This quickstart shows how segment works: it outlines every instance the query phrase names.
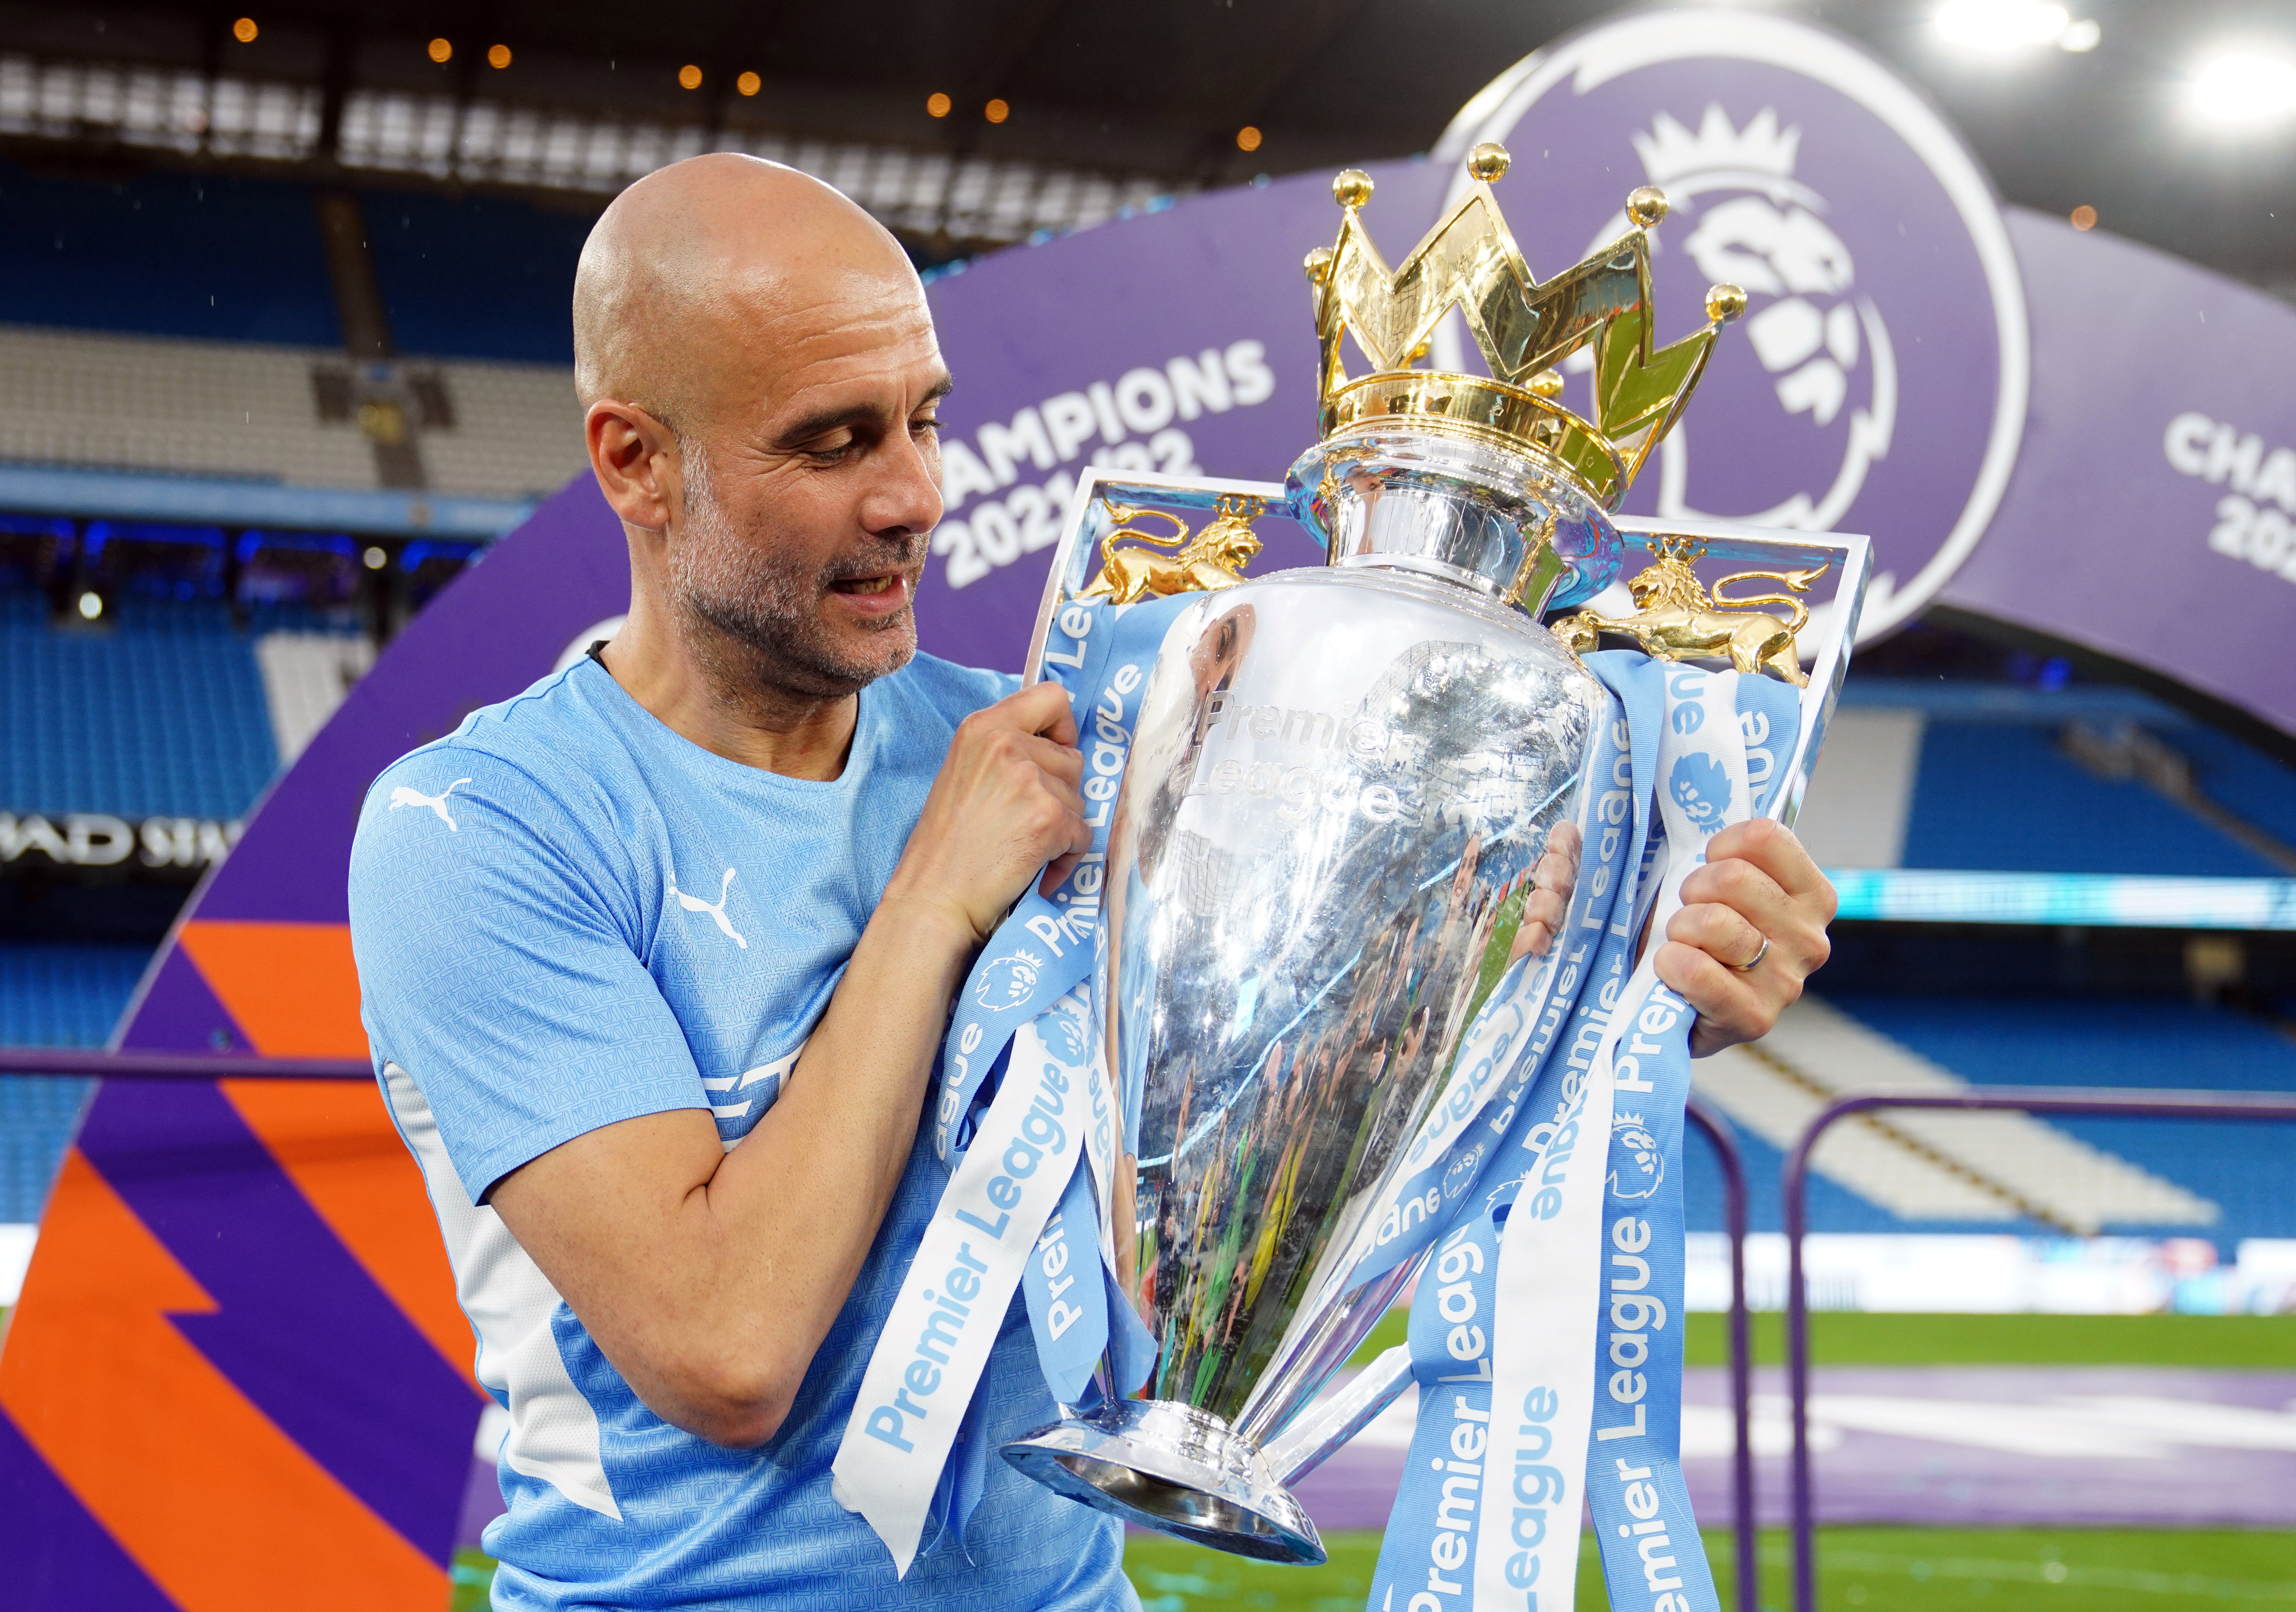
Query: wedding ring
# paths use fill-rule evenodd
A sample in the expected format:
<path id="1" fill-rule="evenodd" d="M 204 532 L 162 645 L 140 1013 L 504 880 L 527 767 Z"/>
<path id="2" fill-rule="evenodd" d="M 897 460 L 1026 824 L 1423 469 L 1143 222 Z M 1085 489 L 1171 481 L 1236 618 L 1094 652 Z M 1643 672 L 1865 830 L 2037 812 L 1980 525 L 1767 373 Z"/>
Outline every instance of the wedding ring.
<path id="1" fill-rule="evenodd" d="M 1771 945 L 1769 937 L 1764 936 L 1760 948 L 1751 960 L 1742 964 L 1726 965 L 1740 972 L 1751 972 L 1759 965 L 1767 955 Z"/>

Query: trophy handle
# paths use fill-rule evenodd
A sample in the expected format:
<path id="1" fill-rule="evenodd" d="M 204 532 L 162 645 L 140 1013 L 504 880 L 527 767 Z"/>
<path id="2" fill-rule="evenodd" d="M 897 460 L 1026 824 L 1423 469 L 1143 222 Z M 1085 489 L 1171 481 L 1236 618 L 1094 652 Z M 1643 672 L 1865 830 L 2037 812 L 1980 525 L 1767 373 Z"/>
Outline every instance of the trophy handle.
<path id="1" fill-rule="evenodd" d="M 1798 815 L 1844 679 L 1871 574 L 1871 539 L 1860 535 L 1793 532 L 1707 519 L 1666 520 L 1621 516 L 1612 520 L 1628 546 L 1658 556 L 1666 541 L 1694 540 L 1709 558 L 1755 561 L 1767 570 L 1797 571 L 1823 567 L 1838 577 L 1832 599 L 1812 609 L 1798 639 L 1816 638 L 1816 650 L 1808 682 L 1800 691 L 1800 725 L 1794 747 L 1764 814 L 1791 828 Z"/>
<path id="2" fill-rule="evenodd" d="M 1055 545 L 1021 675 L 1024 687 L 1040 682 L 1052 625 L 1059 610 L 1079 597 L 1087 585 L 1094 554 L 1119 523 L 1110 506 L 1143 504 L 1218 513 L 1222 498 L 1240 496 L 1259 500 L 1264 514 L 1288 514 L 1289 505 L 1284 484 L 1218 479 L 1173 477 L 1090 465 L 1080 474 Z"/>
<path id="3" fill-rule="evenodd" d="M 1265 1446 L 1263 1453 L 1276 1480 L 1287 1488 L 1352 1439 L 1413 1384 L 1408 1346 L 1399 1344 L 1381 1353 L 1344 1390 L 1299 1420 Z"/>

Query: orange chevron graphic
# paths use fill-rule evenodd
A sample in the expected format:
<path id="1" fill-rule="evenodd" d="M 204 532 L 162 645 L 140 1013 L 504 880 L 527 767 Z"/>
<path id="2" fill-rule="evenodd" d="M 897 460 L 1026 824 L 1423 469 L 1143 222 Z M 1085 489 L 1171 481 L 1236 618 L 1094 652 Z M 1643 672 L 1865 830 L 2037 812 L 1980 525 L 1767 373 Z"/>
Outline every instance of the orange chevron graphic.
<path id="1" fill-rule="evenodd" d="M 401 1141 L 375 1085 L 343 1081 L 228 1080 L 217 1084 L 228 1101 L 349 1252 L 456 1371 L 481 1392 L 471 1372 L 475 1351 L 472 1330 L 456 1300 L 453 1280 L 419 1169 Z"/>
<path id="2" fill-rule="evenodd" d="M 348 925 L 252 921 L 193 921 L 184 924 L 179 942 L 220 1001 L 263 1056 L 366 1058 L 369 1051 L 359 1019 L 360 997 Z"/>
<path id="3" fill-rule="evenodd" d="M 214 1313 L 213 1301 L 76 1148 L 69 1151 L 42 1230 L 42 1245 L 0 1359 L 0 1406 L 77 1498 L 183 1612 L 238 1612 L 273 1602 L 283 1584 L 340 1612 L 436 1612 L 447 1603 L 448 1577 L 285 1436 L 168 1322 L 168 1313 Z"/>

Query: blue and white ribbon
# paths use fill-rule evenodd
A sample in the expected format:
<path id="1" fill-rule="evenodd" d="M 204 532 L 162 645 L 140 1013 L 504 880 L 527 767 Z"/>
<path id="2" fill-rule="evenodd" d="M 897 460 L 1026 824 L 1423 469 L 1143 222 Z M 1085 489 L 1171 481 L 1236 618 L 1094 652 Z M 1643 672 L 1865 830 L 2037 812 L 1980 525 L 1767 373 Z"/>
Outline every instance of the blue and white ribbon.
<path id="1" fill-rule="evenodd" d="M 1016 1289 L 1024 1292 L 1046 1382 L 1062 1403 L 1081 1400 L 1103 1356 L 1112 1354 L 1120 1392 L 1137 1386 L 1152 1362 L 1152 1342 L 1116 1290 L 1106 1205 L 1121 1152 L 1117 1106 L 1094 1045 L 1086 979 L 1097 955 L 1107 832 L 1136 721 L 1139 694 L 1173 618 L 1189 601 L 1182 597 L 1131 606 L 1072 605 L 1062 612 L 1047 646 L 1046 671 L 1069 689 L 1078 726 L 1092 848 L 1048 897 L 1031 886 L 986 945 L 955 1002 L 929 1117 L 936 1155 L 953 1173 L 877 1342 L 832 1467 L 835 1498 L 870 1522 L 905 1576 L 934 1517 L 960 1542 L 980 1490 L 987 1452 L 964 1424 L 991 1346 Z"/>
<path id="2" fill-rule="evenodd" d="M 1593 1513 L 1612 1606 L 1664 1612 L 1709 1612 L 1718 1606 L 1679 1469 L 1682 1258 L 1681 1142 L 1693 1011 L 1656 979 L 1652 954 L 1628 968 L 1638 937 L 1659 938 L 1713 831 L 1760 810 L 1800 719 L 1792 691 L 1768 682 L 1604 653 L 1588 660 L 1618 698 L 1634 739 L 1636 896 L 1611 912 L 1565 1030 L 1519 1078 L 1529 1094 L 1491 1169 L 1499 1183 L 1445 1224 L 1414 1301 L 1408 1339 L 1421 1401 L 1417 1431 L 1368 1602 L 1382 1612 L 1571 1607 L 1582 1503 Z"/>

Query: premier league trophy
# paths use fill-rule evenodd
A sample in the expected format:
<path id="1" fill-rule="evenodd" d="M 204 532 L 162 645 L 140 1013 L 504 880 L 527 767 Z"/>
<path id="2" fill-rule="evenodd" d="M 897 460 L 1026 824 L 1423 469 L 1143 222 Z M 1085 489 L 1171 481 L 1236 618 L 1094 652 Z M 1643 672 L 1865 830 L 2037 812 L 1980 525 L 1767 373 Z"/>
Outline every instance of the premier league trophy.
<path id="1" fill-rule="evenodd" d="M 1464 195 L 1398 271 L 1386 267 L 1359 216 L 1373 183 L 1352 170 L 1334 182 L 1344 216 L 1336 243 L 1307 259 L 1322 354 L 1320 440 L 1289 472 L 1288 511 L 1326 543 L 1329 566 L 1240 581 L 1255 500 L 1201 485 L 1155 501 L 1218 507 L 1219 518 L 1177 553 L 1113 546 L 1141 514 L 1099 498 L 1056 560 L 1036 654 L 1058 609 L 1096 593 L 1118 602 L 1202 589 L 1173 621 L 1144 688 L 1110 832 L 1095 1005 L 1111 1095 L 1134 1119 L 1111 1206 L 1118 1279 L 1160 1350 L 1144 1398 L 1112 1398 L 1004 1450 L 1039 1481 L 1133 1523 L 1268 1560 L 1321 1561 L 1321 1542 L 1266 1452 L 1386 1311 L 1415 1264 L 1364 1275 L 1413 1142 L 1446 1096 L 1464 1033 L 1506 962 L 1522 896 L 1546 853 L 1575 870 L 1581 788 L 1603 691 L 1541 613 L 1589 601 L 1618 576 L 1625 549 L 1612 508 L 1693 391 L 1720 326 L 1744 308 L 1737 287 L 1713 288 L 1707 327 L 1662 348 L 1653 340 L 1648 233 L 1668 209 L 1653 188 L 1626 197 L 1628 232 L 1554 280 L 1534 281 L 1490 192 L 1509 159 L 1488 144 L 1472 152 Z M 1450 307 L 1461 307 L 1489 376 L 1413 368 Z M 1561 363 L 1590 348 L 1591 411 L 1564 407 Z M 1101 579 L 1078 589 L 1091 536 L 1103 538 Z M 1370 358 L 1370 373 L 1344 372 L 1342 337 Z"/>

